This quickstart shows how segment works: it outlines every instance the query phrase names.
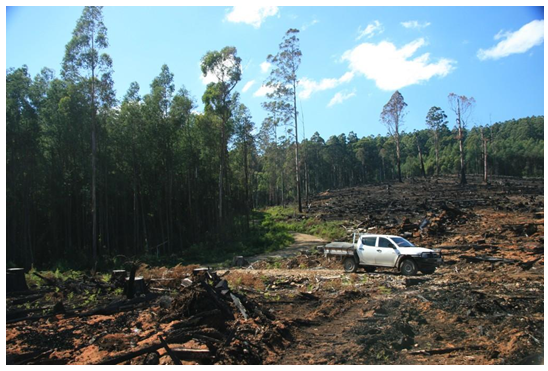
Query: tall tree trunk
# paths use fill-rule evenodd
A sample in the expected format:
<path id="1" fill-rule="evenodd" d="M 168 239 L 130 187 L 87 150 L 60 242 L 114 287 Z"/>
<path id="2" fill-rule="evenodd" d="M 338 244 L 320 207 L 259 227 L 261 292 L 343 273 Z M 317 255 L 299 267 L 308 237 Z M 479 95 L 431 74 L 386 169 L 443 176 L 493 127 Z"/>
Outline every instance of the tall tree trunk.
<path id="1" fill-rule="evenodd" d="M 308 209 L 309 205 L 309 169 L 307 161 L 305 160 L 304 164 L 305 168 L 305 201 L 307 209 Z"/>
<path id="2" fill-rule="evenodd" d="M 402 183 L 401 170 L 401 160 L 400 147 L 399 134 L 396 130 L 396 136 L 395 134 L 396 142 L 397 162 L 398 180 L 401 184 Z"/>
<path id="3" fill-rule="evenodd" d="M 221 134 L 220 153 L 219 179 L 218 184 L 219 182 L 219 203 L 218 207 L 219 213 L 219 228 L 222 232 L 223 224 L 224 220 L 223 219 L 224 212 L 223 208 L 224 192 L 224 183 L 223 185 L 225 166 L 224 161 L 224 157 L 225 127 L 225 122 L 226 121 L 222 120 Z"/>
<path id="4" fill-rule="evenodd" d="M 417 138 L 417 144 L 418 152 L 419 156 L 421 173 L 424 178 L 426 178 L 425 166 L 424 165 L 423 159 L 422 152 L 419 142 Z"/>
<path id="5" fill-rule="evenodd" d="M 136 147 L 132 146 L 133 168 L 133 250 L 132 248 L 134 254 L 137 254 L 139 250 L 139 216 L 138 207 L 137 178 L 136 159 L 135 148 Z"/>
<path id="6" fill-rule="evenodd" d="M 244 134 L 244 170 L 245 192 L 245 204 L 246 230 L 250 229 L 249 228 L 250 211 L 249 188 L 249 176 L 248 172 L 247 147 L 247 134 Z"/>
<path id="7" fill-rule="evenodd" d="M 94 266 L 97 262 L 98 257 L 97 248 L 97 222 L 96 199 L 96 120 L 95 103 L 94 80 L 94 74 L 92 71 L 92 96 L 91 94 L 92 102 L 92 131 L 91 135 L 92 147 L 92 183 L 91 187 L 92 195 L 91 194 L 92 200 L 92 263 Z"/>
<path id="8" fill-rule="evenodd" d="M 464 147 L 463 143 L 464 139 L 464 136 L 460 114 L 460 108 L 459 106 L 457 115 L 458 125 L 458 137 L 459 141 L 460 161 L 460 166 L 461 164 L 460 173 L 460 184 L 463 185 L 467 184 L 465 168 L 466 162 L 465 164 Z"/>
<path id="9" fill-rule="evenodd" d="M 487 137 L 484 135 L 483 126 L 480 131 L 481 135 L 483 154 L 483 181 L 484 183 L 488 183 L 488 168 L 487 163 L 488 165 L 487 158 Z"/>
<path id="10" fill-rule="evenodd" d="M 439 177 L 440 166 L 439 165 L 439 138 L 437 132 L 435 134 L 435 147 L 436 165 L 436 177 Z"/>
<path id="11" fill-rule="evenodd" d="M 296 147 L 295 148 L 295 161 L 296 177 L 296 181 L 298 204 L 298 209 L 299 213 L 302 213 L 301 191 L 300 176 L 299 150 L 298 129 L 297 113 L 296 96 L 296 82 L 297 81 L 293 80 L 293 102 L 294 118 L 295 140 Z"/>

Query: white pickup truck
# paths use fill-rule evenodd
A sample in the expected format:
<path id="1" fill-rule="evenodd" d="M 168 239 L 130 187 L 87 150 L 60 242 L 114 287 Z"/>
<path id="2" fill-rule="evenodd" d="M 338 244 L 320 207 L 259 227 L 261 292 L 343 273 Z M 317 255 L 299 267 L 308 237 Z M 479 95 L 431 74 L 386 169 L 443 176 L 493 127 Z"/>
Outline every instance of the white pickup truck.
<path id="1" fill-rule="evenodd" d="M 345 272 L 355 272 L 359 267 L 363 267 L 367 272 L 371 272 L 375 271 L 376 267 L 388 267 L 397 269 L 404 275 L 409 276 L 416 275 L 419 270 L 425 274 L 433 274 L 437 267 L 441 265 L 442 261 L 441 251 L 421 247 L 417 247 L 402 237 L 389 235 L 363 234 L 354 234 L 353 243 L 339 242 L 333 242 L 328 244 L 323 247 L 324 254 L 327 256 L 338 256 L 342 258 Z"/>

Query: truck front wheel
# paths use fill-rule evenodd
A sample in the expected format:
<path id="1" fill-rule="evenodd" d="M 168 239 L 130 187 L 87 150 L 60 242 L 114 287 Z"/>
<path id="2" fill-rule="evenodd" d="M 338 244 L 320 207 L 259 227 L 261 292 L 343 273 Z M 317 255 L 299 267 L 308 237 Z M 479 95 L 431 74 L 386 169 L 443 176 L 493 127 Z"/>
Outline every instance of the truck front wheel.
<path id="1" fill-rule="evenodd" d="M 356 272 L 357 268 L 357 265 L 355 259 L 352 257 L 346 257 L 343 263 L 345 273 L 352 273 Z"/>
<path id="2" fill-rule="evenodd" d="M 412 276 L 416 275 L 418 269 L 416 264 L 413 260 L 409 259 L 405 259 L 402 263 L 400 267 L 400 272 L 404 275 L 408 276 Z"/>

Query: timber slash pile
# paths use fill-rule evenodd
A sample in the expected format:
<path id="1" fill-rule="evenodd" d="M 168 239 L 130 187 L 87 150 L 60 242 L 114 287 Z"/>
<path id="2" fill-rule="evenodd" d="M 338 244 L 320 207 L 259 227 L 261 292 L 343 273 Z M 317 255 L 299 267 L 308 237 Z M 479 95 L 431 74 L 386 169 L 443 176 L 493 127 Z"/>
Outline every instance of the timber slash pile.
<path id="1" fill-rule="evenodd" d="M 10 283 L 19 290 L 7 293 L 7 362 L 14 364 L 538 364 L 544 362 L 544 249 L 543 180 L 498 178 L 486 186 L 473 179 L 467 187 L 459 187 L 454 178 L 436 180 L 410 180 L 400 184 L 366 186 L 325 192 L 313 198 L 306 214 L 289 217 L 313 221 L 338 220 L 350 239 L 353 231 L 402 235 L 417 245 L 442 249 L 444 263 L 434 274 L 405 277 L 391 269 L 344 274 L 340 260 L 325 257 L 312 246 L 296 256 L 259 261 L 236 268 L 215 271 L 192 266 L 168 268 L 139 266 L 135 280 L 113 272 L 108 283 L 94 276 L 56 277 L 40 275 L 41 287 L 26 287 L 16 278 L 20 273 L 11 271 Z"/>

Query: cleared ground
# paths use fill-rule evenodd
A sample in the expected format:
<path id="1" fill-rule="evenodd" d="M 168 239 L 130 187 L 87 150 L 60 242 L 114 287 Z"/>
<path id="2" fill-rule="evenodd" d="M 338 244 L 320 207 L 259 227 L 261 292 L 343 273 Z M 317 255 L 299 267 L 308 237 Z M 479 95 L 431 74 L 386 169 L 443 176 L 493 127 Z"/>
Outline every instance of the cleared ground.
<path id="1" fill-rule="evenodd" d="M 161 335 L 184 363 L 221 364 L 538 364 L 544 362 L 544 180 L 496 179 L 487 186 L 470 176 L 471 185 L 461 188 L 454 179 L 408 181 L 402 184 L 379 185 L 324 192 L 313 199 L 308 214 L 294 216 L 312 220 L 339 220 L 351 240 L 352 231 L 398 234 L 406 236 L 417 245 L 442 248 L 445 263 L 434 274 L 405 277 L 392 270 L 380 270 L 374 273 L 344 274 L 339 260 L 325 258 L 314 250 L 321 240 L 296 234 L 296 244 L 285 251 L 258 257 L 246 257 L 249 263 L 241 267 L 218 271 L 210 277 L 192 274 L 196 266 L 168 268 L 141 267 L 137 274 L 143 275 L 155 295 L 139 297 L 140 302 L 132 302 L 115 295 L 114 285 L 107 287 L 92 303 L 83 301 L 94 281 L 54 282 L 30 293 L 8 296 L 8 313 L 15 322 L 6 324 L 7 360 L 12 363 L 133 363 L 173 364 L 174 360 L 160 344 Z M 51 308 L 20 318 L 23 304 L 17 302 L 36 295 L 43 295 L 32 302 L 36 307 L 66 302 L 71 292 L 79 299 L 62 314 Z M 418 226 L 427 217 L 429 225 L 421 231 Z M 193 281 L 186 287 L 180 286 L 184 277 Z"/>

